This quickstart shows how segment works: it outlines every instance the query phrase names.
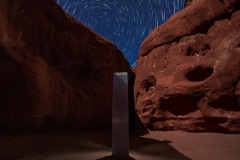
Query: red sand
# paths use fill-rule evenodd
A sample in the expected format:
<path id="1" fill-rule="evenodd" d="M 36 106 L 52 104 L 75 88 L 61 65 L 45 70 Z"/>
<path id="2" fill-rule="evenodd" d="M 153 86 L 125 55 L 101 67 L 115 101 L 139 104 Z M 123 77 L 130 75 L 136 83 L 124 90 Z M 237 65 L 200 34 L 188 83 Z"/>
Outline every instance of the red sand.
<path id="1" fill-rule="evenodd" d="M 104 132 L 95 132 L 73 133 L 55 133 L 33 134 L 11 135 L 0 135 L 0 160 L 76 160 L 94 160 L 98 159 L 105 160 L 111 159 L 116 160 L 130 160 L 134 159 L 141 160 L 159 160 L 163 159 L 176 160 L 183 159 L 206 160 L 240 160 L 240 134 L 230 134 L 208 133 L 192 133 L 175 131 L 177 132 L 151 132 L 143 136 L 131 135 L 130 138 L 130 157 L 125 157 L 111 156 L 111 132 Z"/>

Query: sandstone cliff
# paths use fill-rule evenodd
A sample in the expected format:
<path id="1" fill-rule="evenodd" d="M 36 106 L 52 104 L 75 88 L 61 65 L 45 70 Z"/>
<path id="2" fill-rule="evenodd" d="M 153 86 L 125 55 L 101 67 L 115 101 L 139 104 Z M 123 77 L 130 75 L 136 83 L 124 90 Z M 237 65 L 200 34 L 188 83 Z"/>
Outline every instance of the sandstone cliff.
<path id="1" fill-rule="evenodd" d="M 54 0 L 1 0 L 0 3 L 0 105 L 0 130 L 11 129 L 18 129 L 31 128 L 35 129 L 50 128 L 101 128 L 111 126 L 112 81 L 112 76 L 113 72 L 127 71 L 131 77 L 132 72 L 128 63 L 121 52 L 109 41 L 98 35 L 67 14 L 58 6 Z"/>

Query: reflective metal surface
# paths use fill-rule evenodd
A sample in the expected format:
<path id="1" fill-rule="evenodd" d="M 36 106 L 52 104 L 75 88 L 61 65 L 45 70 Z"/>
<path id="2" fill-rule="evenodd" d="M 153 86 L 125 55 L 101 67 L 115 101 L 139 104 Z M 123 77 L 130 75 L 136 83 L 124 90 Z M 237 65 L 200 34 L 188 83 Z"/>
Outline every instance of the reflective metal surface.
<path id="1" fill-rule="evenodd" d="M 113 96 L 112 117 L 112 154 L 115 155 L 129 155 L 129 122 L 129 118 L 128 97 L 128 76 L 127 72 L 120 72 L 118 73 L 114 73 L 113 78 Z"/>

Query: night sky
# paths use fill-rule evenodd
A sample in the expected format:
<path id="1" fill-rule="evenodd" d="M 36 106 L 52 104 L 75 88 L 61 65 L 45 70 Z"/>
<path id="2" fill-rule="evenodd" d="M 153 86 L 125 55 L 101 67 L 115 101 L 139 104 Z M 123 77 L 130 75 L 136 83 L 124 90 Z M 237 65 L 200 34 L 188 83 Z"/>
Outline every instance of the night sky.
<path id="1" fill-rule="evenodd" d="M 140 45 L 146 37 L 153 29 L 161 24 L 167 20 L 170 16 L 183 8 L 184 0 L 56 0 L 57 3 L 67 12 L 73 16 L 81 22 L 99 34 L 105 37 L 111 41 L 121 50 L 132 67 L 136 64 L 137 59 Z"/>

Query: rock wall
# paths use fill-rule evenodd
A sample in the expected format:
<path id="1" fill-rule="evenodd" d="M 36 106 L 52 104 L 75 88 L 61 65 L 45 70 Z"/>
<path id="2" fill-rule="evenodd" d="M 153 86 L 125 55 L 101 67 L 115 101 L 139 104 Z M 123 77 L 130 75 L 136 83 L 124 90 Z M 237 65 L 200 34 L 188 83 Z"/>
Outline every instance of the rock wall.
<path id="1" fill-rule="evenodd" d="M 131 68 L 121 52 L 109 41 L 98 35 L 67 14 L 58 6 L 54 0 L 1 0 L 0 3 L 0 100 L 0 130 L 34 129 L 57 128 L 86 128 L 90 129 L 110 127 L 111 123 L 112 83 L 112 76 L 113 72 L 128 71 L 131 80 L 132 73 Z"/>
<path id="2" fill-rule="evenodd" d="M 136 77 L 134 89 L 134 94 L 137 113 L 144 124 L 149 128 L 153 130 L 173 130 L 198 131 L 235 132 L 240 132 L 240 9 L 240 0 L 195 0 L 188 4 L 185 9 L 175 14 L 164 24 L 154 29 L 142 43 L 136 67 L 135 66 Z"/>

